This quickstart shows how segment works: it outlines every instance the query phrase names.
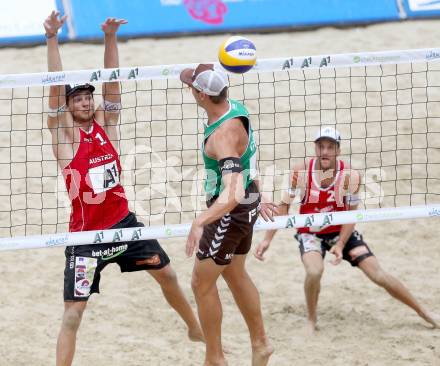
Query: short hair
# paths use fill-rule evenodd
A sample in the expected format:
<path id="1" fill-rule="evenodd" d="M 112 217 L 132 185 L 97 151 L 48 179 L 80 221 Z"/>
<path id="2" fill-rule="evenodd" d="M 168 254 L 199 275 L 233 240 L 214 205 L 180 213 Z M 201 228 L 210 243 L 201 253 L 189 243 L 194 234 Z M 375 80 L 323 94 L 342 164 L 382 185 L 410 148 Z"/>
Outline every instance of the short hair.
<path id="1" fill-rule="evenodd" d="M 223 89 L 218 96 L 209 96 L 210 100 L 215 104 L 219 104 L 225 100 L 228 96 L 228 88 L 227 86 L 223 88 Z"/>

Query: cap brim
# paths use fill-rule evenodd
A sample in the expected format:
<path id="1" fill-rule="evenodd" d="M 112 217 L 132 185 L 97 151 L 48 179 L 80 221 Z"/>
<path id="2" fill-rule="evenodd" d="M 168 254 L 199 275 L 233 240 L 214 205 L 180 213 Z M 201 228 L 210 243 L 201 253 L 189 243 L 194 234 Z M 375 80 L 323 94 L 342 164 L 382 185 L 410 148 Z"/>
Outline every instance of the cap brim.
<path id="1" fill-rule="evenodd" d="M 194 73 L 195 69 L 187 68 L 188 69 L 184 69 L 180 74 L 180 80 L 184 83 L 190 86 L 192 86 L 192 80 Z"/>
<path id="2" fill-rule="evenodd" d="M 85 85 L 80 85 L 73 88 L 67 93 L 66 92 L 66 96 L 70 96 L 76 93 L 77 92 L 81 91 L 86 90 L 90 91 L 92 94 L 95 90 L 95 87 L 92 85 L 89 84 Z"/>
<path id="3" fill-rule="evenodd" d="M 324 139 L 332 141 L 338 144 L 340 143 L 340 141 L 332 137 L 328 136 L 321 136 L 317 138 L 316 138 L 314 142 L 318 142 L 320 140 Z"/>

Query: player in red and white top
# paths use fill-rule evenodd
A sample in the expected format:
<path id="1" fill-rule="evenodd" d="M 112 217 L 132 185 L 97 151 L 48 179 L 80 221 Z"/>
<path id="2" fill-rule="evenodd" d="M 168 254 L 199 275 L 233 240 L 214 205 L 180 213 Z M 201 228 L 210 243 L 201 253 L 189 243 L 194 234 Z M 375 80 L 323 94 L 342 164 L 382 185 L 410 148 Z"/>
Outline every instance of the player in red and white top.
<path id="1" fill-rule="evenodd" d="M 360 268 L 370 280 L 382 287 L 392 296 L 416 311 L 418 315 L 434 327 L 440 326 L 417 301 L 400 281 L 381 268 L 377 260 L 359 232 L 355 230 L 355 224 L 346 224 L 342 225 L 330 225 L 323 227 L 308 227 L 298 229 L 296 236 L 306 274 L 304 286 L 308 315 L 307 329 L 311 334 L 316 330 L 317 318 L 317 306 L 320 289 L 320 282 L 324 267 L 323 260 L 327 250 L 336 257 L 331 262 L 336 265 L 343 259 Z M 291 186 L 288 193 L 278 208 L 279 215 L 287 215 L 291 201 L 297 194 L 301 199 L 300 214 L 319 213 L 352 210 L 356 210 L 360 201 L 358 195 L 360 183 L 360 175 L 345 162 L 339 159 L 341 138 L 339 133 L 332 127 L 323 127 L 318 133 L 315 140 L 315 157 L 305 164 L 294 167 L 292 174 Z M 277 230 L 271 230 L 266 232 L 264 239 L 256 248 L 255 255 L 257 259 L 264 260 L 264 254 L 268 249 Z"/>
<path id="2" fill-rule="evenodd" d="M 93 97 L 94 87 L 88 84 L 78 85 L 50 86 L 48 125 L 52 136 L 53 151 L 63 173 L 72 207 L 69 227 L 70 231 L 100 230 L 143 226 L 129 210 L 123 187 L 120 182 L 121 166 L 118 153 L 113 145 L 118 139 L 117 126 L 121 104 L 120 87 L 118 82 L 106 82 L 102 86 L 103 103 L 96 108 Z M 99 292 L 100 273 L 108 263 L 118 263 L 122 272 L 147 270 L 160 285 L 167 301 L 180 315 L 188 327 L 188 336 L 195 341 L 204 341 L 203 334 L 195 316 L 179 285 L 174 271 L 169 264 L 169 258 L 156 239 L 130 242 L 119 241 L 114 243 L 67 247 L 65 252 L 66 260 L 64 275 L 64 294 L 65 308 L 60 332 L 58 337 L 56 361 L 56 365 L 71 365 L 75 350 L 76 336 L 87 301 L 92 293 Z M 58 46 L 57 35 L 67 16 L 61 17 L 54 10 L 43 25 L 46 31 L 49 71 L 62 71 L 62 64 Z M 127 22 L 122 19 L 108 18 L 101 26 L 105 36 L 104 68 L 119 68 L 116 33 L 121 25 Z"/>

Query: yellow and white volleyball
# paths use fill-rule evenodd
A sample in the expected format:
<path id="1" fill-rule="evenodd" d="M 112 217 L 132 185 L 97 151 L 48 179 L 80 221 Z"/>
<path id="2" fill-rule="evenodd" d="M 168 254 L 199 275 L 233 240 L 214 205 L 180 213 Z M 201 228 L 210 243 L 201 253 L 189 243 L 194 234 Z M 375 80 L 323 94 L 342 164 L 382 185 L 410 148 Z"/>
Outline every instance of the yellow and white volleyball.
<path id="1" fill-rule="evenodd" d="M 223 42 L 220 47 L 218 56 L 220 64 L 228 71 L 241 74 L 250 70 L 256 63 L 256 48 L 252 41 L 246 38 L 239 36 L 232 36 Z"/>

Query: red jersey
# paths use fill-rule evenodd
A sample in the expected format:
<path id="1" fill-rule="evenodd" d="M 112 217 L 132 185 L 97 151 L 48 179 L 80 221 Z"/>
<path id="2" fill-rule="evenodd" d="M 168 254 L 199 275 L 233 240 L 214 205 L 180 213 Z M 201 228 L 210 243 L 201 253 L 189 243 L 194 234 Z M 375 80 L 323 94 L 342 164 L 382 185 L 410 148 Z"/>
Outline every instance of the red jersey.
<path id="1" fill-rule="evenodd" d="M 311 159 L 307 173 L 307 181 L 305 194 L 301 202 L 299 213 L 302 214 L 327 213 L 327 212 L 344 211 L 348 210 L 343 188 L 344 166 L 344 162 L 341 160 L 337 160 L 337 172 L 332 184 L 325 188 L 322 188 L 320 182 L 316 182 L 314 174 L 315 170 L 316 159 Z M 341 228 L 341 225 L 332 225 L 334 226 L 316 227 L 307 227 L 298 229 L 298 233 L 305 233 L 324 234 L 340 232 Z"/>
<path id="2" fill-rule="evenodd" d="M 78 149 L 72 161 L 64 168 L 63 173 L 67 190 L 71 201 L 71 211 L 69 227 L 69 232 L 108 229 L 123 219 L 129 213 L 128 204 L 123 187 L 120 183 L 121 166 L 118 154 L 109 139 L 103 128 L 94 120 L 90 131 L 86 132 L 80 128 L 80 141 Z"/>

